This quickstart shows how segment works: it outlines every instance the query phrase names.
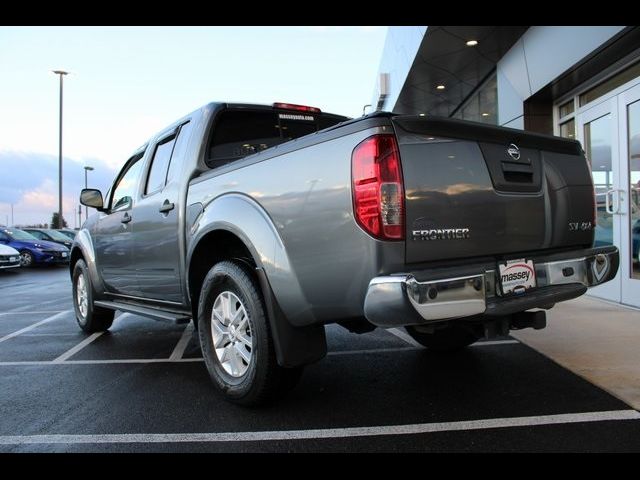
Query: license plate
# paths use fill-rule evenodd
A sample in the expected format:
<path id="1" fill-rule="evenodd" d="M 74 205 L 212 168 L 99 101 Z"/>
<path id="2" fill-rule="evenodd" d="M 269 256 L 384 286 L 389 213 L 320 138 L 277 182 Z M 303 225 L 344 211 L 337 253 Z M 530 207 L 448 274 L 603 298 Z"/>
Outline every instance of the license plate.
<path id="1" fill-rule="evenodd" d="M 13 262 L 15 262 L 19 260 L 19 258 L 17 257 L 10 257 L 10 261 Z"/>
<path id="2" fill-rule="evenodd" d="M 517 260 L 511 260 L 499 265 L 500 284 L 503 295 L 507 295 L 511 293 L 518 294 L 522 294 L 528 289 L 536 287 L 536 278 L 533 260 L 519 259 Z"/>
<path id="3" fill-rule="evenodd" d="M 66 258 L 67 257 L 67 253 L 66 252 L 62 252 L 62 255 L 61 253 L 62 258 Z"/>

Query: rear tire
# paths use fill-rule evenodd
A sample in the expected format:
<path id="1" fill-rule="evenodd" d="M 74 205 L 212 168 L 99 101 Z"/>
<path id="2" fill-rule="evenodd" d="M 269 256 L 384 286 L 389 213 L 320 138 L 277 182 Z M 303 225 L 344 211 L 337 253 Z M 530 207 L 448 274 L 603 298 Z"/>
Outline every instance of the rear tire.
<path id="1" fill-rule="evenodd" d="M 108 330 L 111 326 L 114 319 L 115 311 L 95 306 L 93 302 L 94 296 L 94 291 L 89 273 L 88 268 L 84 260 L 80 258 L 74 266 L 73 275 L 73 301 L 76 318 L 78 324 L 82 330 L 88 333 L 102 332 Z"/>
<path id="2" fill-rule="evenodd" d="M 259 286 L 248 268 L 242 263 L 231 261 L 222 261 L 211 268 L 204 281 L 198 306 L 198 332 L 202 351 L 210 377 L 216 387 L 231 402 L 247 406 L 255 406 L 271 401 L 296 385 L 302 373 L 302 368 L 284 368 L 278 365 L 269 322 L 265 311 L 263 298 Z"/>
<path id="3" fill-rule="evenodd" d="M 463 325 L 452 325 L 445 328 L 429 333 L 420 332 L 413 326 L 409 326 L 405 327 L 411 337 L 423 346 L 432 351 L 445 353 L 458 351 L 474 343 L 480 339 L 480 335 L 474 332 L 470 327 Z"/>

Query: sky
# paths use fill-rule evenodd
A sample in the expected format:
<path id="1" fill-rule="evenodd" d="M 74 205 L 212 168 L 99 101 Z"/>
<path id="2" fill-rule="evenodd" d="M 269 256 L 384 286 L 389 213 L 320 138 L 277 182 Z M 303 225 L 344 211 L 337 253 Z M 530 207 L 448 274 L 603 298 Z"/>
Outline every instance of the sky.
<path id="1" fill-rule="evenodd" d="M 359 116 L 372 97 L 387 27 L 0 27 L 0 203 L 0 224 L 11 224 L 11 207 L 13 203 L 13 225 L 49 223 L 58 203 L 58 145 L 59 79 L 51 70 L 61 69 L 70 72 L 64 79 L 63 166 L 63 216 L 71 227 L 77 226 L 78 195 L 84 184 L 84 165 L 92 166 L 96 170 L 88 172 L 88 186 L 106 190 L 127 158 L 154 133 L 186 114 L 211 101 L 232 101 L 270 104 L 277 101 L 315 106 L 325 111 L 354 117 Z"/>

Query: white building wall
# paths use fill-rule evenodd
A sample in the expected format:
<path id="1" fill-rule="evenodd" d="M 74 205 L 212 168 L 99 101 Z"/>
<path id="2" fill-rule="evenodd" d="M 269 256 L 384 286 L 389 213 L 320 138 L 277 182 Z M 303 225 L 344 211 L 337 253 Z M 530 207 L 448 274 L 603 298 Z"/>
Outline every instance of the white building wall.
<path id="1" fill-rule="evenodd" d="M 389 95 L 386 100 L 385 109 L 390 110 L 395 105 L 410 70 L 427 29 L 427 26 L 389 26 L 383 50 L 382 59 L 378 72 L 384 72 L 389 73 Z M 379 82 L 378 78 L 371 103 L 375 109 L 379 96 Z"/>
<path id="2" fill-rule="evenodd" d="M 500 125 L 516 128 L 524 128 L 523 115 L 523 102 L 604 43 L 624 28 L 623 26 L 535 26 L 528 29 L 497 64 L 498 104 L 498 118 Z"/>

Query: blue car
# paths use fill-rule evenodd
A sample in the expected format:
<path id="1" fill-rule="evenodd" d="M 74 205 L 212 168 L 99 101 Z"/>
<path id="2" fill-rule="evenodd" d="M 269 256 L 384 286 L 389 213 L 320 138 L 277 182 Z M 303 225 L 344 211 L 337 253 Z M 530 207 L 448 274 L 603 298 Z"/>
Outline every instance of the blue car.
<path id="1" fill-rule="evenodd" d="M 69 262 L 69 249 L 62 245 L 48 241 L 40 240 L 30 234 L 19 229 L 11 228 L 0 228 L 0 244 L 7 245 L 19 251 L 21 264 L 24 267 L 29 267 L 38 264 L 64 264 Z"/>

